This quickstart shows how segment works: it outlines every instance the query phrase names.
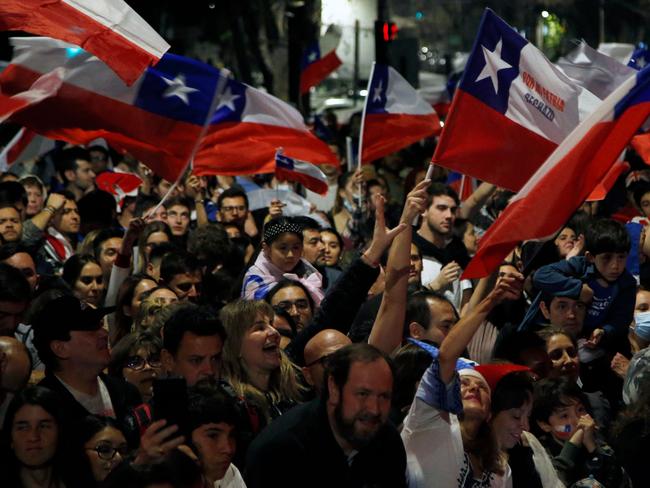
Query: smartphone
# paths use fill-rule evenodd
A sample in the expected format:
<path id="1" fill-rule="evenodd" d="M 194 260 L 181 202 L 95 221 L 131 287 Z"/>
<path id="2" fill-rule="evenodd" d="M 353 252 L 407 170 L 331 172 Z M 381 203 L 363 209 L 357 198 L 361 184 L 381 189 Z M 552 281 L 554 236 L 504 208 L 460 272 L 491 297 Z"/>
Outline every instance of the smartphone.
<path id="1" fill-rule="evenodd" d="M 188 400 L 187 385 L 184 378 L 165 378 L 153 380 L 153 400 L 154 404 L 153 415 L 155 420 L 165 419 L 168 425 L 177 425 L 181 434 L 184 432 L 183 428 L 188 418 Z"/>

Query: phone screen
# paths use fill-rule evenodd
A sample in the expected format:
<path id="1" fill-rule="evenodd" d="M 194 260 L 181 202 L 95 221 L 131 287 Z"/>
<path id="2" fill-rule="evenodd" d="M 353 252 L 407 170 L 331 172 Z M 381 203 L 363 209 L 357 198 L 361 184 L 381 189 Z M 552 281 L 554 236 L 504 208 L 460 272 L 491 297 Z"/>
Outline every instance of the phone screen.
<path id="1" fill-rule="evenodd" d="M 165 378 L 154 380 L 153 386 L 154 416 L 156 420 L 166 419 L 168 425 L 177 425 L 182 434 L 184 425 L 188 416 L 188 398 L 186 381 L 182 378 Z"/>

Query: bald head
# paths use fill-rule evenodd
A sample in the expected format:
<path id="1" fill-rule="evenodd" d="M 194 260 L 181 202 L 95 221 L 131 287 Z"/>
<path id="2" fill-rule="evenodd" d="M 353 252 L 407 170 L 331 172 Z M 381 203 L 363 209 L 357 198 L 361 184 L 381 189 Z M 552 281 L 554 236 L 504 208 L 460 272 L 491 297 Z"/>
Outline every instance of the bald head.
<path id="1" fill-rule="evenodd" d="M 24 344 L 12 337 L 6 336 L 0 336 L 0 403 L 3 399 L 7 392 L 15 392 L 25 387 L 30 376 L 31 372 L 31 359 L 28 351 Z"/>
<path id="2" fill-rule="evenodd" d="M 324 365 L 322 359 L 339 349 L 352 343 L 347 336 L 336 330 L 330 329 L 325 329 L 317 334 L 311 339 L 307 343 L 304 350 L 305 365 L 303 372 L 306 381 L 315 388 L 319 393 L 322 389 L 324 376 Z"/>

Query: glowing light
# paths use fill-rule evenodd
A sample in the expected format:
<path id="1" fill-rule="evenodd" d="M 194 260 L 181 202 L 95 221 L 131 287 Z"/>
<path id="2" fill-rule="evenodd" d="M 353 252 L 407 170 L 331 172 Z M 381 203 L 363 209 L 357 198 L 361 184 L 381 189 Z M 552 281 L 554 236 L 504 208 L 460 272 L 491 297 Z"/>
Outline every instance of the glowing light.
<path id="1" fill-rule="evenodd" d="M 416 20 L 421 20 L 423 17 L 423 13 L 421 11 L 417 11 L 415 15 Z"/>
<path id="2" fill-rule="evenodd" d="M 66 49 L 66 57 L 71 58 L 72 58 L 78 55 L 83 52 L 83 49 L 79 47 L 69 47 L 67 48 Z"/>
<path id="3" fill-rule="evenodd" d="M 359 91 L 359 95 L 362 97 L 366 97 L 368 93 L 368 91 L 367 89 L 363 89 Z"/>
<path id="4" fill-rule="evenodd" d="M 548 18 L 550 14 L 549 13 L 548 11 L 544 10 L 541 12 L 541 16 L 544 18 Z"/>

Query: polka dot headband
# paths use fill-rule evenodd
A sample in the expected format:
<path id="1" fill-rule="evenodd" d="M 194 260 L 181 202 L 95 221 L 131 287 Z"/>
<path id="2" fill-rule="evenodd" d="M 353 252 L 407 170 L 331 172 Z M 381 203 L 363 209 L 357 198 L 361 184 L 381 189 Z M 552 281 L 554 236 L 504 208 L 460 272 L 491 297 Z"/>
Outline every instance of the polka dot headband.
<path id="1" fill-rule="evenodd" d="M 302 239 L 302 226 L 296 223 L 283 219 L 275 221 L 271 220 L 265 226 L 263 234 L 263 240 L 268 246 L 279 237 L 282 233 L 291 233 L 295 234 Z"/>

